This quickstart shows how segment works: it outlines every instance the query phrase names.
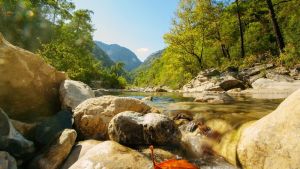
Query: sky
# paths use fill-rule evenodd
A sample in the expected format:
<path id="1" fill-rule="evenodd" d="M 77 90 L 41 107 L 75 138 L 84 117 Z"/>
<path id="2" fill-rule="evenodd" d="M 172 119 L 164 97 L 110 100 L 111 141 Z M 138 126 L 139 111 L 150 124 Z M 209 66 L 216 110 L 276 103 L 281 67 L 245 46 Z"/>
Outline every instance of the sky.
<path id="1" fill-rule="evenodd" d="M 94 40 L 98 40 L 108 44 L 118 44 L 128 48 L 134 52 L 138 57 L 142 61 L 152 53 L 162 49 L 166 46 L 163 39 L 163 35 L 169 31 L 171 27 L 171 21 L 177 8 L 178 0 L 73 0 L 78 10 L 79 9 L 88 9 L 93 11 L 92 21 L 95 29 L 94 36 Z"/>

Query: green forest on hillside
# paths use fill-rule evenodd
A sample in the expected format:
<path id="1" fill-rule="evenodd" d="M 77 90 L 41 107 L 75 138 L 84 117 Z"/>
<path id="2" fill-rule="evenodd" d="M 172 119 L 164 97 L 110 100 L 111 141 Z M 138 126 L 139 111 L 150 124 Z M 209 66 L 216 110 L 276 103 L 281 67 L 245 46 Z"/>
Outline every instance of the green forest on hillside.
<path id="1" fill-rule="evenodd" d="M 59 70 L 67 72 L 68 76 L 73 79 L 82 81 L 89 84 L 93 81 L 99 81 L 103 87 L 112 88 L 123 88 L 126 84 L 126 80 L 121 76 L 119 72 L 123 72 L 123 64 L 114 64 L 102 50 L 95 45 L 92 36 L 94 29 L 91 22 L 91 16 L 93 12 L 88 10 L 75 10 L 75 6 L 71 1 L 65 0 L 0 0 L 0 31 L 8 41 L 20 47 L 39 54 L 43 57 L 52 65 Z"/>
<path id="2" fill-rule="evenodd" d="M 160 59 L 156 59 L 151 66 L 139 72 L 135 80 L 135 84 L 141 86 L 150 86 L 165 85 L 174 88 L 179 88 L 196 76 L 200 70 L 213 67 L 223 70 L 230 66 L 241 68 L 251 66 L 255 63 L 270 62 L 288 67 L 296 64 L 300 62 L 300 1 L 296 0 L 239 0 L 224 2 L 226 1 L 198 0 L 181 0 L 175 17 L 172 22 L 172 27 L 169 33 L 165 34 L 164 39 L 168 46 Z"/>
<path id="3" fill-rule="evenodd" d="M 103 50 L 96 46 L 92 36 L 94 29 L 91 22 L 92 10 L 76 10 L 75 5 L 69 0 L 0 0 L 0 31 L 8 41 L 20 47 L 41 55 L 49 63 L 59 70 L 67 72 L 70 78 L 90 84 L 94 81 L 99 81 L 102 87 L 109 88 L 124 88 L 129 82 L 136 86 L 155 86 L 164 85 L 174 88 L 180 88 L 198 74 L 201 70 L 213 67 L 222 70 L 231 67 L 243 68 L 252 66 L 256 63 L 271 62 L 277 65 L 292 66 L 300 62 L 300 0 L 294 0 L 192 0 L 180 0 L 176 14 L 173 20 L 171 29 L 164 37 L 167 48 L 155 54 L 155 57 L 129 74 L 124 69 L 124 63 L 114 63 Z"/>

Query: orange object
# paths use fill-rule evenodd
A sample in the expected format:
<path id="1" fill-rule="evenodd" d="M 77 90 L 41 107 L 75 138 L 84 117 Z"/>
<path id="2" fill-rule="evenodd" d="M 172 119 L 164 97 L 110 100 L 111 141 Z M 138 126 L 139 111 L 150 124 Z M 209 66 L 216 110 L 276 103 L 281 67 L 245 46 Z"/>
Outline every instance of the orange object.
<path id="1" fill-rule="evenodd" d="M 186 160 L 179 160 L 173 159 L 169 160 L 159 163 L 155 162 L 154 157 L 154 150 L 153 146 L 150 146 L 152 160 L 153 162 L 154 169 L 200 169 L 194 165 L 190 163 Z"/>

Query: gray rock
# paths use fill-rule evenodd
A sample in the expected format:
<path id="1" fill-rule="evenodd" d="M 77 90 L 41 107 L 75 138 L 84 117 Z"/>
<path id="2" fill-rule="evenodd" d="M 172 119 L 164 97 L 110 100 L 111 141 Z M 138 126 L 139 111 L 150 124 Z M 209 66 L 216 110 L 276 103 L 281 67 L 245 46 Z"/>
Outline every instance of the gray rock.
<path id="1" fill-rule="evenodd" d="M 263 65 L 259 65 L 246 69 L 243 70 L 239 73 L 243 76 L 251 76 L 261 73 L 263 71 L 274 67 L 274 64 L 261 64 Z"/>
<path id="2" fill-rule="evenodd" d="M 90 98 L 94 98 L 95 96 L 95 95 L 92 89 L 87 85 L 79 81 L 69 80 L 65 80 L 60 86 L 59 92 L 60 96 L 60 101 L 61 99 L 63 109 L 72 110 L 73 110 L 82 102 Z"/>
<path id="3" fill-rule="evenodd" d="M 50 115 L 56 112 L 60 109 L 58 90 L 61 82 L 66 79 L 66 75 L 63 73 L 58 71 L 44 61 L 41 57 L 23 49 L 14 46 L 8 42 L 0 34 L 0 106 L 6 111 L 10 118 L 19 120 L 28 119 L 32 120 L 33 119 L 41 116 Z"/>
<path id="4" fill-rule="evenodd" d="M 38 124 L 36 128 L 35 129 L 35 135 L 34 133 L 35 143 L 39 144 L 37 145 L 39 146 L 43 146 L 47 145 L 54 140 L 56 136 L 65 129 L 70 129 L 72 128 L 73 120 L 71 112 L 67 111 L 61 111 L 56 114 L 56 115 L 45 120 Z"/>
<path id="5" fill-rule="evenodd" d="M 269 79 L 264 78 L 260 78 L 253 83 L 252 84 L 253 89 L 257 90 L 268 89 L 275 91 L 275 90 L 282 91 L 290 91 L 289 93 L 293 92 L 300 88 L 300 82 L 299 80 L 295 80 L 292 82 L 280 81 L 280 82 Z"/>
<path id="6" fill-rule="evenodd" d="M 0 169 L 17 169 L 17 163 L 15 159 L 7 152 L 3 151 L 0 151 Z"/>
<path id="7" fill-rule="evenodd" d="M 14 127 L 10 121 L 8 117 L 2 109 L 0 109 L 0 150 L 2 150 L 6 151 L 12 155 L 17 158 L 25 158 L 29 155 L 31 155 L 34 151 L 34 143 L 24 138 Z"/>
<path id="8" fill-rule="evenodd" d="M 128 111 L 133 111 L 142 113 L 146 113 L 150 111 L 151 107 L 146 104 L 138 99 L 122 97 L 110 96 L 104 96 L 102 97 L 94 98 L 86 100 L 78 106 L 76 108 L 74 112 L 74 122 L 75 128 L 80 136 L 85 139 L 103 139 L 107 138 L 107 127 L 111 119 L 116 115 L 121 112 Z"/>
<path id="9" fill-rule="evenodd" d="M 279 82 L 293 82 L 294 80 L 293 78 L 287 75 L 278 74 L 274 72 L 270 72 L 266 74 L 266 77 L 269 79 Z"/>
<path id="10" fill-rule="evenodd" d="M 108 131 L 110 139 L 125 145 L 147 145 L 151 144 L 162 145 L 169 145 L 178 143 L 181 135 L 179 131 L 174 122 L 164 115 L 153 113 L 149 113 L 144 115 L 140 113 L 133 112 L 127 111 L 128 112 L 123 112 L 117 115 L 110 121 Z"/>
<path id="11" fill-rule="evenodd" d="M 75 142 L 77 135 L 75 130 L 71 129 L 65 129 L 56 139 L 49 147 L 44 149 L 43 152 L 35 157 L 30 164 L 29 168 L 34 169 L 58 169 L 62 165 L 64 160 L 66 159 L 72 148 Z"/>
<path id="12" fill-rule="evenodd" d="M 221 81 L 219 85 L 222 89 L 226 91 L 229 90 L 236 88 L 246 89 L 245 88 L 245 87 L 242 81 L 239 80 L 232 76 L 228 75 L 223 77 L 222 76 Z"/>
<path id="13" fill-rule="evenodd" d="M 299 168 L 300 164 L 300 134 L 299 130 L 300 122 L 300 106 L 299 102 L 300 98 L 300 90 L 297 90 L 279 105 L 277 109 L 268 115 L 259 120 L 248 127 L 243 131 L 239 141 L 237 150 L 238 158 L 243 168 L 268 169 L 277 169 L 275 168 L 294 169 Z"/>

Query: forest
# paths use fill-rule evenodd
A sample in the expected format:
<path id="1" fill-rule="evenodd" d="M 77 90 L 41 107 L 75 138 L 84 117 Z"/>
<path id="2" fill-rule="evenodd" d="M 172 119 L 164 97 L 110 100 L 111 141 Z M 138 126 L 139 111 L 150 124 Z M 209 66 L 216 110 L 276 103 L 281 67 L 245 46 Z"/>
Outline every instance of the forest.
<path id="1" fill-rule="evenodd" d="M 216 68 L 222 70 L 232 67 L 241 69 L 246 67 L 250 67 L 257 63 L 271 63 L 288 67 L 295 65 L 299 63 L 300 49 L 300 9 L 300 1 L 294 0 L 246 0 L 224 1 L 200 0 L 181 0 L 178 7 L 176 14 L 172 22 L 172 27 L 169 33 L 165 34 L 164 39 L 167 46 L 160 59 L 155 59 L 147 69 L 139 70 L 136 74 L 135 84 L 139 86 L 145 86 L 150 85 L 154 86 L 161 85 L 165 85 L 176 89 L 180 88 L 198 74 L 198 71 L 209 68 Z"/>
<path id="2" fill-rule="evenodd" d="M 124 88 L 128 86 L 155 86 L 164 85 L 176 89 L 180 88 L 198 74 L 200 70 L 213 67 L 222 70 L 232 67 L 240 69 L 252 66 L 256 63 L 272 63 L 289 67 L 295 65 L 299 62 L 300 48 L 300 25 L 299 21 L 300 15 L 300 2 L 296 0 L 237 0 L 233 1 L 207 0 L 180 0 L 177 10 L 173 19 L 170 31 L 163 37 L 167 46 L 159 57 L 151 61 L 151 65 L 128 72 L 123 69 L 124 65 L 120 63 L 113 64 L 103 58 L 105 53 L 95 45 L 92 35 L 95 30 L 92 24 L 91 17 L 93 11 L 80 9 L 76 10 L 75 4 L 68 0 L 27 0 L 23 1 L 15 0 L 0 0 L 0 31 L 8 41 L 20 47 L 38 54 L 53 66 L 59 70 L 67 72 L 68 76 L 73 79 L 85 82 L 89 84 L 94 81 L 99 81 L 103 88 Z"/>

